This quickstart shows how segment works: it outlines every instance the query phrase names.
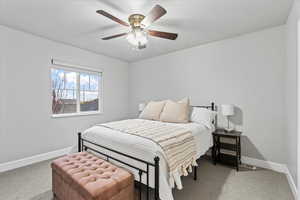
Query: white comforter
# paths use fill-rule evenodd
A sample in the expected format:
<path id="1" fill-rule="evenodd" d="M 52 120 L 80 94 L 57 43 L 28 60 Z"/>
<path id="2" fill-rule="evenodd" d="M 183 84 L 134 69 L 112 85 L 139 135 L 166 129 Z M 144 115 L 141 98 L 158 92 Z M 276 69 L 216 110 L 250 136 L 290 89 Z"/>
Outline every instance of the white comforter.
<path id="1" fill-rule="evenodd" d="M 85 131 L 83 134 L 83 138 L 96 143 L 125 153 L 142 159 L 154 163 L 153 159 L 156 155 L 160 157 L 160 199 L 165 200 L 173 200 L 172 191 L 172 187 L 175 186 L 169 184 L 169 176 L 167 171 L 166 162 L 163 155 L 163 151 L 159 145 L 151 141 L 151 140 L 133 135 L 123 134 L 121 132 L 100 126 L 93 126 Z M 172 125 L 180 126 L 189 129 L 192 133 L 195 138 L 196 142 L 197 150 L 197 158 L 204 154 L 212 145 L 212 141 L 211 132 L 214 131 L 207 128 L 207 127 L 201 124 L 194 123 L 180 124 L 176 124 L 172 123 Z M 141 163 L 128 159 L 113 153 L 105 150 L 101 150 L 101 151 L 113 156 L 121 159 L 126 162 L 140 167 L 145 167 Z M 153 187 L 154 185 L 154 170 L 150 167 L 150 186 Z M 182 186 L 181 180 L 179 176 L 175 178 L 175 182 L 178 187 Z M 137 181 L 139 179 L 138 173 L 134 169 L 133 172 Z M 143 175 L 142 182 L 146 183 L 146 177 L 147 176 Z M 123 165 L 121 166 L 128 168 L 127 166 Z M 116 164 L 120 165 L 119 163 Z"/>

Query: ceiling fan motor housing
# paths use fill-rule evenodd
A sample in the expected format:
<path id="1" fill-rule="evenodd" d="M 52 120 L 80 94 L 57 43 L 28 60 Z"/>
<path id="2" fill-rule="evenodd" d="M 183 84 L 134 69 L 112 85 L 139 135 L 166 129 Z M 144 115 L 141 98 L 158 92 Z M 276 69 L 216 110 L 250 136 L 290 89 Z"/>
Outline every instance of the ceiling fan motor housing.
<path id="1" fill-rule="evenodd" d="M 129 16 L 128 20 L 130 24 L 133 28 L 137 27 L 141 27 L 141 23 L 142 21 L 145 17 L 144 15 L 140 14 L 133 14 Z"/>

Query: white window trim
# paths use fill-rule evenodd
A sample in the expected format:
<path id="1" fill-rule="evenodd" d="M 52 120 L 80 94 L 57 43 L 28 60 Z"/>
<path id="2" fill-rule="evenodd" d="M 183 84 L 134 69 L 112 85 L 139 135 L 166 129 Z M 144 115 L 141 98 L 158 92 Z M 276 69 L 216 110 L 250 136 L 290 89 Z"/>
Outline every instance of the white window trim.
<path id="1" fill-rule="evenodd" d="M 79 110 L 79 112 L 73 113 L 57 114 L 53 114 L 52 111 L 52 98 L 50 98 L 50 105 L 51 117 L 54 118 L 60 118 L 71 117 L 82 116 L 99 115 L 103 114 L 103 100 L 104 102 L 103 93 L 103 87 L 104 89 L 103 82 L 103 70 L 92 68 L 94 67 L 88 67 L 79 65 L 69 64 L 66 62 L 52 59 L 51 62 L 51 66 L 49 69 L 50 90 L 50 95 L 52 92 L 52 84 L 51 69 L 60 69 L 68 71 L 77 72 L 77 80 L 80 80 L 79 79 L 79 73 L 86 73 L 95 74 L 99 75 L 99 73 L 101 74 L 101 78 L 99 81 L 99 103 L 98 108 L 99 106 L 99 111 L 92 111 L 80 112 L 80 98 L 77 98 L 77 110 Z M 80 82 L 78 81 L 77 82 L 77 88 L 79 88 L 79 86 Z"/>
<path id="2" fill-rule="evenodd" d="M 104 113 L 100 111 L 88 111 L 86 112 L 71 113 L 61 114 L 52 114 L 52 118 L 58 118 L 73 117 L 80 116 L 95 115 L 99 115 Z"/>

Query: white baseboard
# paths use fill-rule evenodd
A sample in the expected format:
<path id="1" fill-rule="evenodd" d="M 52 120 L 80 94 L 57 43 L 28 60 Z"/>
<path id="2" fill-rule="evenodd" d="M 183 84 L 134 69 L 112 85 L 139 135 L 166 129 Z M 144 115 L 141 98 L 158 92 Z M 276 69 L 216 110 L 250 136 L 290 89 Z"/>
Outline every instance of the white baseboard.
<path id="1" fill-rule="evenodd" d="M 69 148 L 66 148 L 54 151 L 41 154 L 25 158 L 0 164 L 0 173 L 3 172 L 18 168 L 22 167 L 39 162 L 47 160 L 64 155 L 65 155 L 70 152 L 72 147 L 67 147 Z"/>
<path id="2" fill-rule="evenodd" d="M 259 167 L 271 170 L 282 173 L 286 174 L 289 185 L 294 196 L 294 199 L 297 200 L 298 195 L 297 188 L 293 179 L 290 173 L 290 172 L 285 164 L 275 163 L 276 162 L 266 161 L 262 160 L 248 157 L 244 156 L 242 156 L 242 163 Z"/>
<path id="3" fill-rule="evenodd" d="M 290 172 L 286 166 L 286 170 L 287 172 L 286 174 L 288 181 L 289 184 L 295 199 L 296 200 L 297 200 L 298 194 L 297 188 L 294 181 L 292 176 Z"/>
<path id="4" fill-rule="evenodd" d="M 285 164 L 281 164 L 269 161 L 262 160 L 254 158 L 243 156 L 242 157 L 242 163 L 252 165 L 263 168 L 272 170 L 278 172 L 287 174 L 286 173 L 286 166 Z"/>

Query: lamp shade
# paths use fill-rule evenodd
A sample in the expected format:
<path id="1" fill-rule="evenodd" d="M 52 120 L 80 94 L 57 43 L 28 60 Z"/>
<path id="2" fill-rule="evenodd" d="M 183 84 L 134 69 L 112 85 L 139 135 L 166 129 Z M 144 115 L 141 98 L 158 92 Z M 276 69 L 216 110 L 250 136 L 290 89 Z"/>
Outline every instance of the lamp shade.
<path id="1" fill-rule="evenodd" d="M 221 105 L 221 107 L 222 115 L 226 116 L 230 116 L 234 115 L 234 106 L 230 104 L 223 104 L 225 105 Z"/>
<path id="2" fill-rule="evenodd" d="M 138 108 L 140 112 L 143 111 L 146 106 L 146 104 L 144 103 L 140 103 L 138 107 Z"/>

